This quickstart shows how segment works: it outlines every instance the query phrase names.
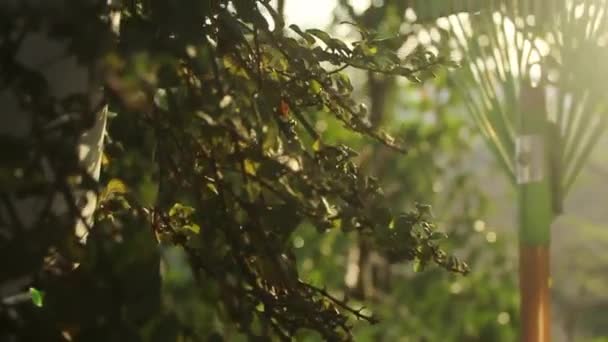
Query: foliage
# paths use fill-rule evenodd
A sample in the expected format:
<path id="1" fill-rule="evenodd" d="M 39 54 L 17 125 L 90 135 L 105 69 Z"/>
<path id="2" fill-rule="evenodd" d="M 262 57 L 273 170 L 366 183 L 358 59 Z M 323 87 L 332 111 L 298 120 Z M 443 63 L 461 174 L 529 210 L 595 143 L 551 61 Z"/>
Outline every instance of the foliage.
<path id="1" fill-rule="evenodd" d="M 368 263 L 376 265 L 370 273 L 389 274 L 370 282 L 365 272 L 361 272 L 355 290 L 363 283 L 372 290 L 363 299 L 370 310 L 384 319 L 377 326 L 357 325 L 355 332 L 358 340 L 375 340 L 510 341 L 515 339 L 518 324 L 517 309 L 518 304 L 516 274 L 509 247 L 514 238 L 501 231 L 496 232 L 482 221 L 487 215 L 488 203 L 476 177 L 479 165 L 475 157 L 479 136 L 468 129 L 469 125 L 461 120 L 464 109 L 455 89 L 448 84 L 444 72 L 421 86 L 365 74 L 367 89 L 356 96 L 369 98 L 371 108 L 375 108 L 374 101 L 383 101 L 382 123 L 391 129 L 390 133 L 408 142 L 409 152 L 407 157 L 400 159 L 379 146 L 361 145 L 360 166 L 379 178 L 387 200 L 393 208 L 401 208 L 414 201 L 432 203 L 439 228 L 450 236 L 449 242 L 469 261 L 474 272 L 467 278 L 454 277 L 442 272 L 415 273 L 406 265 L 386 266 L 378 263 L 373 251 L 369 252 Z M 298 250 L 304 277 L 310 277 L 336 290 L 353 293 L 353 289 L 344 286 L 344 272 L 335 277 L 336 269 L 348 272 L 343 265 L 352 251 L 352 243 L 345 243 L 339 238 L 328 237 L 320 242 L 310 235 L 301 235 L 305 242 L 304 247 Z M 399 28 L 413 31 L 409 38 L 416 40 L 418 26 L 409 22 L 401 1 L 385 1 L 383 6 L 372 6 L 361 12 L 337 10 L 338 22 L 346 20 L 353 21 L 383 36 L 389 36 Z M 320 253 L 318 247 L 330 243 L 332 247 L 330 256 Z M 385 91 L 378 100 L 371 85 L 379 86 Z M 338 131 L 330 126 L 327 130 L 328 136 Z M 326 266 L 327 260 L 335 260 L 331 266 Z M 360 270 L 367 266 L 359 260 Z"/>
<path id="2" fill-rule="evenodd" d="M 457 119 L 458 99 L 445 88 L 445 79 L 441 77 L 423 87 L 398 85 L 394 95 L 388 98 L 389 103 L 394 103 L 395 117 L 386 119 L 392 133 L 410 141 L 408 157 L 397 157 L 378 145 L 361 147 L 361 157 L 358 161 L 367 171 L 378 176 L 385 193 L 387 203 L 394 208 L 401 208 L 414 201 L 432 203 L 439 230 L 448 234 L 450 246 L 458 248 L 461 256 L 471 262 L 472 274 L 464 278 L 432 270 L 416 273 L 411 265 L 392 265 L 383 263 L 371 249 L 365 262 L 350 257 L 357 248 L 357 237 L 333 234 L 317 235 L 312 229 L 303 227 L 294 233 L 294 242 L 302 278 L 326 286 L 335 294 L 348 293 L 351 297 L 356 296 L 363 283 L 365 296 L 355 297 L 381 318 L 378 325 L 355 324 L 355 336 L 361 341 L 423 340 L 462 341 L 510 341 L 515 339 L 518 323 L 516 271 L 512 255 L 507 254 L 509 235 L 498 231 L 498 240 L 492 240 L 496 232 L 481 221 L 486 216 L 488 203 L 471 171 L 476 167 L 470 164 L 471 143 L 479 139 L 467 131 L 465 123 Z M 348 284 L 349 269 L 361 269 L 355 284 Z M 337 128 L 330 124 L 325 134 L 331 139 Z M 306 341 L 319 340 L 307 335 Z M 351 137 L 355 146 L 359 138 Z M 411 111 L 407 117 L 403 110 Z"/>
<path id="3" fill-rule="evenodd" d="M 402 143 L 370 126 L 364 108 L 351 99 L 352 84 L 342 70 L 349 67 L 416 80 L 429 76 L 437 66 L 448 62 L 426 51 L 417 51 L 403 59 L 391 50 L 393 44 L 361 28 L 361 38 L 350 45 L 320 30 L 286 29 L 281 16 L 265 1 L 126 1 L 124 6 L 110 8 L 90 1 L 40 8 L 17 5 L 2 18 L 2 71 L 2 84 L 11 87 L 34 117 L 31 135 L 21 139 L 3 136 L 2 164 L 2 223 L 10 232 L 0 240 L 3 260 L 20 260 L 1 276 L 4 282 L 15 276 L 35 275 L 34 285 L 46 293 L 43 307 L 2 304 L 1 319 L 10 334 L 39 339 L 121 340 L 194 338 L 218 338 L 218 333 L 202 336 L 179 323 L 175 312 L 162 309 L 158 246 L 177 246 L 187 258 L 197 295 L 212 304 L 201 317 L 225 317 L 250 339 L 271 335 L 287 340 L 303 328 L 315 331 L 328 340 L 351 339 L 350 316 L 373 322 L 377 320 L 318 286 L 299 280 L 290 237 L 302 223 L 316 228 L 317 233 L 354 232 L 364 236 L 390 261 L 415 260 L 418 265 L 434 263 L 453 272 L 466 273 L 467 266 L 438 247 L 445 236 L 434 231 L 427 205 L 405 213 L 387 207 L 377 180 L 362 173 L 353 161 L 357 153 L 345 145 L 328 143 L 317 133 L 308 116 L 312 111 L 340 122 L 346 131 L 355 132 L 402 153 Z M 18 62 L 15 52 L 25 35 L 40 29 L 69 42 L 70 52 L 86 65 L 98 67 L 111 111 L 118 113 L 110 126 L 104 183 L 94 225 L 84 246 L 78 242 L 72 231 L 74 216 L 79 213 L 70 188 L 95 189 L 96 185 L 79 166 L 74 147 L 80 133 L 91 125 L 94 111 L 83 93 L 64 99 L 53 98 L 44 78 Z M 73 210 L 59 217 L 48 210 L 26 231 L 13 211 L 15 196 L 51 197 L 63 195 Z M 108 22 L 116 13 L 121 15 L 120 34 L 113 33 Z M 45 177 L 42 156 L 55 177 Z"/>

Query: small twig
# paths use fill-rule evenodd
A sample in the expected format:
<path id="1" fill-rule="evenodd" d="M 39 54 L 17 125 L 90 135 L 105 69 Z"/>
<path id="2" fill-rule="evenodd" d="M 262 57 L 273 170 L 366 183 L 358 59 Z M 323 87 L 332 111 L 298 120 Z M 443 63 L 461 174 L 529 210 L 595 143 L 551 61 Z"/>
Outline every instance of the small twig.
<path id="1" fill-rule="evenodd" d="M 344 65 L 338 68 L 331 71 L 328 71 L 327 74 L 333 74 L 338 73 L 344 70 L 351 65 L 347 63 L 347 64 Z"/>
<path id="2" fill-rule="evenodd" d="M 379 320 L 371 315 L 369 316 L 362 313 L 363 307 L 359 309 L 355 309 L 351 307 L 344 301 L 338 299 L 330 294 L 325 290 L 314 286 L 310 284 L 300 281 L 300 284 L 316 292 L 329 299 L 334 303 L 352 314 L 358 319 L 362 319 L 367 321 L 371 324 L 375 324 L 379 322 Z"/>

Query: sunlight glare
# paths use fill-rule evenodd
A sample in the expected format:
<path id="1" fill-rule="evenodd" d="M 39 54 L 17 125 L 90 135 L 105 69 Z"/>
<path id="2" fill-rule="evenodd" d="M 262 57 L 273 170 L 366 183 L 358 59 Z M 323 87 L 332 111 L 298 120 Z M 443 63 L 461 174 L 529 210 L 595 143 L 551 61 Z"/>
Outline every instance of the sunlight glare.
<path id="1" fill-rule="evenodd" d="M 331 22 L 333 14 L 333 10 L 336 5 L 336 0 L 309 0 L 305 1 L 299 0 L 286 0 L 285 5 L 285 10 L 286 22 L 292 24 L 296 24 L 304 28 L 322 28 L 326 26 Z"/>

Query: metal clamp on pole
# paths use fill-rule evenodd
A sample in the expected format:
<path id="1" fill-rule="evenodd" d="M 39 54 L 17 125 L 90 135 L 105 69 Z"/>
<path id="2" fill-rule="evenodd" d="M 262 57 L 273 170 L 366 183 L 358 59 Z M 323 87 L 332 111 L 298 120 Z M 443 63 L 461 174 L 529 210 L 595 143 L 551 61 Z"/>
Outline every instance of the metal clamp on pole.
<path id="1" fill-rule="evenodd" d="M 529 135 L 521 135 L 516 138 L 515 165 L 516 167 L 516 178 L 517 184 L 525 184 L 542 181 L 545 176 L 545 169 L 544 146 L 543 137 L 537 134 L 533 134 Z"/>

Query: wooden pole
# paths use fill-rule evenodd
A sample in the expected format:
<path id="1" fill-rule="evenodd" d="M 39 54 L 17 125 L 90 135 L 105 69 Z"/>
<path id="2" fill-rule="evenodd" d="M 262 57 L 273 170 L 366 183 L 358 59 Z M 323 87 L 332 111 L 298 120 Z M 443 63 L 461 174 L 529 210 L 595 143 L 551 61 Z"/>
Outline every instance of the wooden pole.
<path id="1" fill-rule="evenodd" d="M 551 341 L 550 288 L 550 265 L 549 250 L 548 246 L 532 246 L 522 245 L 520 248 L 520 290 L 521 342 L 547 342 Z"/>
<path id="2" fill-rule="evenodd" d="M 553 205 L 549 163 L 548 128 L 547 114 L 543 87 L 532 87 L 527 80 L 521 80 L 520 103 L 521 116 L 516 144 L 516 175 L 519 191 L 519 216 L 520 270 L 519 274 L 520 294 L 520 316 L 521 320 L 520 341 L 525 342 L 550 342 L 551 319 L 549 282 L 550 278 L 549 258 L 550 242 L 550 227 L 555 215 Z"/>

